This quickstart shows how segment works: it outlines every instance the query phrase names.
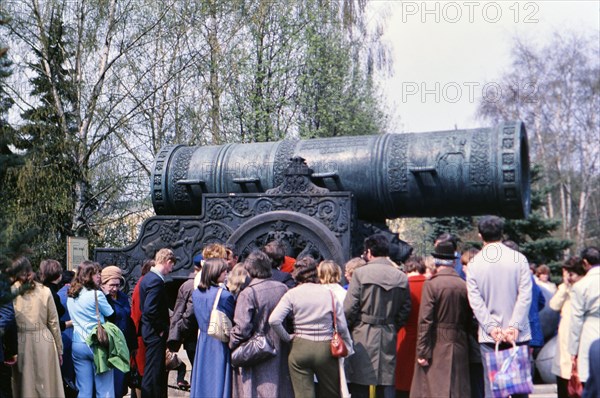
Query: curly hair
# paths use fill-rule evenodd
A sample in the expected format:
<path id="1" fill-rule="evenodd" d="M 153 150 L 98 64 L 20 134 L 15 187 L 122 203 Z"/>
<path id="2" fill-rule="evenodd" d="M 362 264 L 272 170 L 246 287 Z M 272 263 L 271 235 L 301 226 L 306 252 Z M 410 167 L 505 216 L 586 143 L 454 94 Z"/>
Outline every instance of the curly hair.
<path id="1" fill-rule="evenodd" d="M 99 263 L 88 260 L 85 260 L 79 264 L 76 275 L 67 293 L 68 297 L 77 298 L 84 287 L 90 290 L 100 289 L 94 280 L 94 276 L 101 273 L 101 268 Z"/>
<path id="2" fill-rule="evenodd" d="M 317 264 L 316 260 L 309 256 L 306 256 L 295 262 L 295 267 L 292 275 L 298 284 L 307 283 L 319 283 L 317 268 Z"/>

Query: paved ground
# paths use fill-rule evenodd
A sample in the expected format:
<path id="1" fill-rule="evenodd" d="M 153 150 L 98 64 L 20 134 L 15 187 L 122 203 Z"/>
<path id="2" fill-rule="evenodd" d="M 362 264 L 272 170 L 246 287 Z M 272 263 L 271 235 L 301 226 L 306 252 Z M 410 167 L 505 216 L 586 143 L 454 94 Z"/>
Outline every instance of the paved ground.
<path id="1" fill-rule="evenodd" d="M 186 353 L 182 348 L 178 353 L 179 358 L 186 364 L 187 370 L 185 379 L 189 382 L 191 382 L 191 375 L 190 371 L 191 369 L 191 365 Z M 168 397 L 190 397 L 190 393 L 185 391 L 180 390 L 176 388 L 168 387 Z M 169 386 L 176 387 L 177 383 L 177 373 L 178 372 L 174 371 L 169 372 L 168 382 Z M 131 393 L 130 395 L 126 395 L 126 397 L 131 397 Z"/>
<path id="2" fill-rule="evenodd" d="M 534 392 L 528 397 L 533 398 L 556 398 L 557 396 L 556 384 L 539 384 L 534 386 Z M 182 348 L 178 354 L 180 359 L 186 363 L 187 369 L 186 376 L 186 380 L 191 383 L 191 375 L 190 373 L 191 365 L 185 351 Z M 169 387 L 168 391 L 169 397 L 190 397 L 190 393 L 188 392 Z M 170 371 L 168 382 L 170 386 L 176 386 L 177 371 Z M 284 396 L 279 398 L 285 398 Z"/>

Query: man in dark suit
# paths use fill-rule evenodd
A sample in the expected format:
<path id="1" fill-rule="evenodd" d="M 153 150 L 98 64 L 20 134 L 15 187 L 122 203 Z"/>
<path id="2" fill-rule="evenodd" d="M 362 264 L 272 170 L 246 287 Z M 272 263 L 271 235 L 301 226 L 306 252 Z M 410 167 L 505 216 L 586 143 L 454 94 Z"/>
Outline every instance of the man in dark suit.
<path id="1" fill-rule="evenodd" d="M 146 358 L 144 375 L 142 379 L 142 398 L 167 397 L 167 375 L 165 364 L 166 343 L 169 330 L 169 312 L 164 277 L 172 271 L 176 258 L 172 250 L 164 248 L 156 253 L 155 264 L 142 280 L 140 284 L 140 298 L 142 315 L 140 326 L 141 335 L 146 346 Z"/>

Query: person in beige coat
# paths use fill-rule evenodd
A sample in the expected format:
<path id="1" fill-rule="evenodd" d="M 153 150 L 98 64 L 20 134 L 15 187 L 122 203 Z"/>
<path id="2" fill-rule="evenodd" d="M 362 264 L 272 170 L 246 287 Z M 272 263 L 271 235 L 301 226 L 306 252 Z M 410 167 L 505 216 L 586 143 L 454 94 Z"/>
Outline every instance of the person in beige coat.
<path id="1" fill-rule="evenodd" d="M 553 359 L 551 371 L 556 375 L 558 398 L 568 398 L 568 394 L 567 385 L 571 375 L 572 366 L 571 357 L 568 351 L 568 347 L 570 328 L 571 306 L 570 294 L 573 284 L 579 281 L 585 274 L 581 258 L 577 257 L 572 257 L 563 264 L 563 277 L 564 283 L 559 286 L 557 291 L 549 302 L 550 309 L 561 313 L 561 319 L 558 329 L 558 345 L 556 354 Z"/>
<path id="2" fill-rule="evenodd" d="M 596 340 L 600 334 L 600 252 L 598 248 L 592 247 L 588 247 L 582 251 L 581 258 L 587 271 L 586 276 L 579 281 L 573 288 L 571 294 L 571 320 L 569 344 L 568 348 L 573 362 L 577 364 L 578 374 L 582 383 L 586 383 L 589 373 L 589 350 L 592 342 Z"/>
<path id="3" fill-rule="evenodd" d="M 33 270 L 28 259 L 22 257 L 14 261 L 9 271 L 9 275 L 14 279 L 13 292 L 17 292 L 25 286 L 26 290 L 14 298 L 13 302 L 19 338 L 17 364 L 13 369 L 13 394 L 20 397 L 64 397 L 64 392 L 60 368 L 63 348 L 57 310 L 50 290 L 42 284 L 33 281 Z"/>

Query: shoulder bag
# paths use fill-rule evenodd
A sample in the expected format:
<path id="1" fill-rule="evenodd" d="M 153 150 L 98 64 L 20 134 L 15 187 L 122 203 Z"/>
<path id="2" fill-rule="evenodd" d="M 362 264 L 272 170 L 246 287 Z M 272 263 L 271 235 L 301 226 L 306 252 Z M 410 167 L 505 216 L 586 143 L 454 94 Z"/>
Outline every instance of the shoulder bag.
<path id="1" fill-rule="evenodd" d="M 244 342 L 231 352 L 231 362 L 234 367 L 251 367 L 276 356 L 277 354 L 277 350 L 266 334 L 256 331 L 251 337 L 250 339 Z M 248 288 L 252 290 L 255 308 L 257 313 L 258 302 L 257 302 L 254 290 L 251 286 Z"/>
<path id="2" fill-rule="evenodd" d="M 95 300 L 95 305 L 97 321 L 97 327 L 96 336 L 98 344 L 102 347 L 108 349 L 109 347 L 109 339 L 107 333 L 102 324 L 101 321 L 98 302 L 97 290 L 94 290 Z"/>
<path id="3" fill-rule="evenodd" d="M 226 314 L 221 311 L 217 309 L 218 303 L 223 289 L 219 288 L 218 292 L 214 301 L 210 317 L 207 334 L 225 343 L 229 341 L 230 332 L 232 328 L 232 323 Z"/>
<path id="4" fill-rule="evenodd" d="M 333 292 L 329 290 L 331 297 L 332 306 L 333 322 L 333 327 L 334 331 L 330 345 L 331 353 L 334 358 L 339 358 L 348 356 L 348 350 L 337 328 L 337 322 L 336 309 Z"/>

